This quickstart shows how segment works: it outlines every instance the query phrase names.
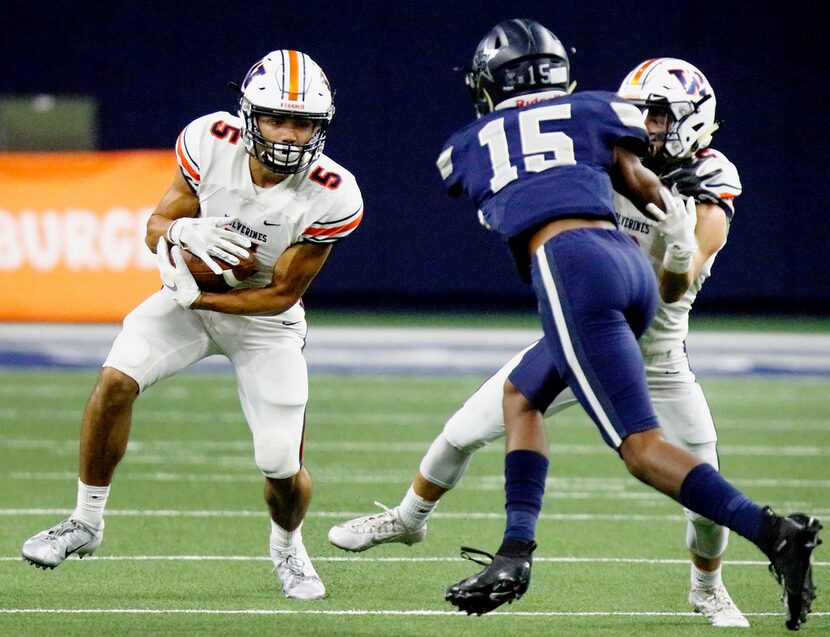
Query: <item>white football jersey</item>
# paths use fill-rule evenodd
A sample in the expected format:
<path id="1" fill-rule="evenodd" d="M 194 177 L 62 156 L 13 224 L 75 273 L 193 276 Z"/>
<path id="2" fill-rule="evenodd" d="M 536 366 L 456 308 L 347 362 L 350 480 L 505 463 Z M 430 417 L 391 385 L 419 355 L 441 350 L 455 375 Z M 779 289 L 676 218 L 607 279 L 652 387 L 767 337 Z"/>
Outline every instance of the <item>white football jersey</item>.
<path id="1" fill-rule="evenodd" d="M 683 296 L 673 303 L 660 302 L 654 319 L 639 341 L 642 352 L 647 355 L 663 353 L 673 349 L 682 347 L 688 333 L 689 311 L 706 278 L 710 275 L 716 253 L 703 266 L 700 273 Z M 720 173 L 700 182 L 703 194 L 695 196 L 701 203 L 715 203 L 723 209 L 730 223 L 734 212 L 733 199 L 740 195 L 742 188 L 736 168 L 724 155 L 713 149 L 708 148 L 698 152 L 681 165 L 694 169 L 694 173 L 700 177 L 720 169 Z M 615 193 L 615 203 L 620 229 L 634 238 L 651 263 L 655 273 L 659 272 L 667 248 L 656 227 L 656 223 L 643 215 L 627 198 Z"/>
<path id="2" fill-rule="evenodd" d="M 177 140 L 176 153 L 183 176 L 199 198 L 201 217 L 234 217 L 238 219 L 231 227 L 251 240 L 256 247 L 257 272 L 241 283 L 240 288 L 261 287 L 270 284 L 276 261 L 289 246 L 300 242 L 333 243 L 349 235 L 360 224 L 363 214 L 363 204 L 360 191 L 352 174 L 324 154 L 305 171 L 288 176 L 279 184 L 270 188 L 260 188 L 254 185 L 250 174 L 249 157 L 241 138 L 241 119 L 227 112 L 217 112 L 196 119 L 184 129 Z"/>

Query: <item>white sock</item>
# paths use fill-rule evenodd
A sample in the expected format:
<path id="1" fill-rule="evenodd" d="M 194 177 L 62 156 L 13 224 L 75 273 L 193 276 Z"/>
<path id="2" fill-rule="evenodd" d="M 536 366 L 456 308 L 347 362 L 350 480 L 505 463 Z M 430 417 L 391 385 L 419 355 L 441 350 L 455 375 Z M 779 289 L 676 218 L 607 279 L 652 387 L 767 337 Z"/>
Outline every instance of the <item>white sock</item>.
<path id="1" fill-rule="evenodd" d="M 293 531 L 286 531 L 271 519 L 271 524 L 270 547 L 276 550 L 282 550 L 289 549 L 301 540 L 301 525 Z"/>
<path id="2" fill-rule="evenodd" d="M 422 498 L 416 494 L 411 485 L 399 506 L 399 512 L 401 520 L 407 528 L 413 530 L 421 528 L 426 522 L 439 502 L 435 501 L 429 501 Z"/>
<path id="3" fill-rule="evenodd" d="M 692 589 L 711 589 L 723 583 L 722 582 L 721 567 L 719 567 L 714 571 L 705 571 L 698 569 L 693 563 L 691 566 L 691 585 Z"/>
<path id="4" fill-rule="evenodd" d="M 71 517 L 80 521 L 96 529 L 100 530 L 104 526 L 103 517 L 104 511 L 110 491 L 110 486 L 93 486 L 84 484 L 79 477 L 76 508 Z"/>

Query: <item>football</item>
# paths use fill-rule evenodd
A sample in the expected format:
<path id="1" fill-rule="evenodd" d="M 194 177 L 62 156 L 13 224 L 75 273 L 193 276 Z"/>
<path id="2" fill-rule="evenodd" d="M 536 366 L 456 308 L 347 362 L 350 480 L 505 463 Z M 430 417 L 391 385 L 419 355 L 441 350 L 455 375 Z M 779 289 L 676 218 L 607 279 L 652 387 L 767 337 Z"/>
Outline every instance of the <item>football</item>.
<path id="1" fill-rule="evenodd" d="M 221 293 L 229 291 L 235 287 L 242 281 L 253 275 L 257 268 L 255 252 L 257 246 L 253 245 L 249 250 L 249 258 L 240 260 L 240 264 L 233 266 L 219 258 L 213 257 L 223 271 L 222 275 L 215 274 L 204 261 L 185 248 L 182 248 L 182 254 L 185 262 L 200 290 L 206 292 Z"/>

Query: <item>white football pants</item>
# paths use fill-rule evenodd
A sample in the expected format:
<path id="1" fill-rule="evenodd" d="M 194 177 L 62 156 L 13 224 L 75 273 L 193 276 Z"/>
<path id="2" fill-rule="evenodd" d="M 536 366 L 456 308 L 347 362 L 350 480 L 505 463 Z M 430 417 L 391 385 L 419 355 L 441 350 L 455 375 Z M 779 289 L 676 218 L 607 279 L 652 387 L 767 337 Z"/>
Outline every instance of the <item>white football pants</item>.
<path id="1" fill-rule="evenodd" d="M 309 395 L 306 363 L 302 352 L 306 330 L 304 311 L 298 304 L 279 316 L 244 316 L 182 308 L 165 288 L 145 300 L 127 316 L 103 366 L 115 368 L 134 379 L 142 392 L 156 382 L 179 372 L 207 356 L 218 354 L 226 356 L 232 364 L 237 380 L 237 389 L 243 412 L 253 437 L 256 463 L 265 476 L 278 479 L 294 476 L 301 467 L 306 403 Z M 205 375 L 204 391 L 208 393 L 215 378 Z"/>

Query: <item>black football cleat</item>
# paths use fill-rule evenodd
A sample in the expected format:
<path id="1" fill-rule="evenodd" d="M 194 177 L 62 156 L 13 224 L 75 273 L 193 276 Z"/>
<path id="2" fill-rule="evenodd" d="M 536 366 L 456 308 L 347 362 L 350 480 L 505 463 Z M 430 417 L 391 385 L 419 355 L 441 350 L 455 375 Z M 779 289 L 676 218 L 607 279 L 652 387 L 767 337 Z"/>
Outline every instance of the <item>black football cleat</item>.
<path id="1" fill-rule="evenodd" d="M 484 570 L 453 585 L 446 592 L 444 598 L 460 610 L 470 614 L 482 615 L 497 608 L 506 602 L 511 604 L 513 600 L 521 598 L 528 589 L 530 581 L 532 559 L 531 555 L 537 546 L 535 542 L 524 542 L 506 541 L 495 556 L 479 550 L 461 546 L 461 556 L 486 566 Z M 474 558 L 472 554 L 486 556 L 490 562 Z"/>
<path id="2" fill-rule="evenodd" d="M 798 631 L 801 624 L 806 621 L 816 595 L 812 575 L 812 551 L 823 541 L 818 538 L 818 533 L 823 527 L 817 519 L 803 514 L 793 514 L 779 518 L 776 538 L 771 549 L 769 569 L 783 587 L 783 597 L 786 613 L 786 626 L 789 630 Z"/>

